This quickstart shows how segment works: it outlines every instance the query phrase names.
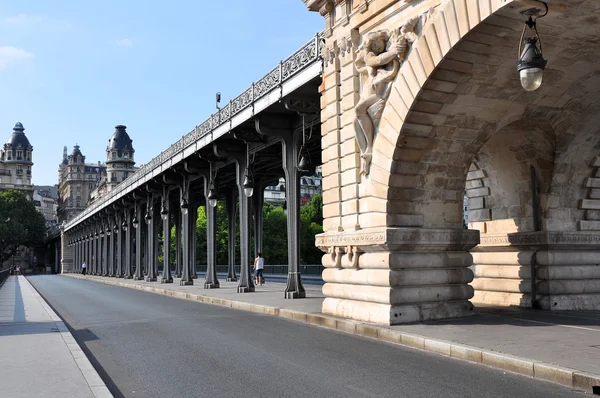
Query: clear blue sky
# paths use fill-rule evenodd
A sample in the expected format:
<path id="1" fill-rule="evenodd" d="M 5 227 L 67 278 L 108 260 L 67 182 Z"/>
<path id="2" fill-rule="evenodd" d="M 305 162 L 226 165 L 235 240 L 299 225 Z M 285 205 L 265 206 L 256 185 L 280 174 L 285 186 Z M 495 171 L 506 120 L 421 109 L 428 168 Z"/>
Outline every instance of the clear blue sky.
<path id="1" fill-rule="evenodd" d="M 63 146 L 67 145 L 69 153 L 77 142 L 88 162 L 104 161 L 106 146 L 116 124 L 125 124 L 134 144 L 137 165 L 145 163 L 209 116 L 215 110 L 214 99 L 216 91 L 222 92 L 222 103 L 229 101 L 324 28 L 323 18 L 317 13 L 309 12 L 301 0 L 175 0 L 162 2 L 143 0 L 32 0 L 4 2 L 0 7 L 0 138 L 6 142 L 16 121 L 22 122 L 34 150 L 33 184 L 55 185 Z"/>

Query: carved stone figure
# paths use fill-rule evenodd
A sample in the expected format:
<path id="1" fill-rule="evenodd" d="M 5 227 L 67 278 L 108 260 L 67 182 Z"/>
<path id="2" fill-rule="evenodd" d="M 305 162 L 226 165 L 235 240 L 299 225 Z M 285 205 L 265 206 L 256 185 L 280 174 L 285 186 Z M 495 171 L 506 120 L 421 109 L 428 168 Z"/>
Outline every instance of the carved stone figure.
<path id="1" fill-rule="evenodd" d="M 375 131 L 389 93 L 390 82 L 394 80 L 399 70 L 401 62 L 405 60 L 410 45 L 416 38 L 415 30 L 419 17 L 410 20 L 399 29 L 394 30 L 391 34 L 385 30 L 368 33 L 363 39 L 363 44 L 359 47 L 355 65 L 361 77 L 361 89 L 360 98 L 355 108 L 356 118 L 354 122 L 356 137 L 360 150 L 362 159 L 361 170 L 361 175 L 368 175 L 372 156 L 372 150 Z"/>

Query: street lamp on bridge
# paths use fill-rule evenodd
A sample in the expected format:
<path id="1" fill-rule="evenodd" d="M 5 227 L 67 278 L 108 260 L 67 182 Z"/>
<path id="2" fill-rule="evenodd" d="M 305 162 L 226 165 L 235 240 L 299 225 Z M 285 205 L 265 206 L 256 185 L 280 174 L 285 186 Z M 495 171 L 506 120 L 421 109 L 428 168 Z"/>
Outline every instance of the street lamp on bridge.
<path id="1" fill-rule="evenodd" d="M 517 62 L 517 70 L 519 74 L 522 87 L 528 91 L 533 91 L 539 88 L 542 82 L 543 72 L 547 62 L 543 57 L 542 50 L 542 44 L 536 26 L 536 20 L 547 15 L 548 11 L 548 7 L 546 2 L 537 0 L 545 6 L 545 14 L 539 15 L 540 9 L 532 8 L 521 13 L 529 17 L 525 22 L 519 45 L 519 58 Z M 536 36 L 524 38 L 525 32 L 527 28 L 534 30 Z M 539 43 L 539 48 L 536 44 Z"/>

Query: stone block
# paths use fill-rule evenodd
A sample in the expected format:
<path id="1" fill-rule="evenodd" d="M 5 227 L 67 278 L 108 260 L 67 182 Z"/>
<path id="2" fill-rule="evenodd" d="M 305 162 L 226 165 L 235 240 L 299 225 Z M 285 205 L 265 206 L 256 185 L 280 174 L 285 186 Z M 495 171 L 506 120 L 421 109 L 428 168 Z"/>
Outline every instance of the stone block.
<path id="1" fill-rule="evenodd" d="M 600 231 L 600 221 L 593 221 L 582 220 L 578 221 L 578 229 L 581 231 L 591 231 L 589 230 L 596 231 Z"/>
<path id="2" fill-rule="evenodd" d="M 592 199 L 585 199 L 581 200 L 579 208 L 581 209 L 592 210 L 600 210 L 600 200 Z"/>
<path id="3" fill-rule="evenodd" d="M 484 198 L 482 197 L 478 197 L 476 198 L 469 198 L 468 203 L 469 213 L 471 210 L 482 209 L 485 207 L 484 202 Z"/>
<path id="4" fill-rule="evenodd" d="M 416 45 L 415 51 L 417 52 L 420 59 L 426 75 L 428 75 L 435 69 L 435 65 L 441 60 L 441 52 L 439 48 L 432 50 L 438 55 L 438 59 L 434 62 L 429 45 L 429 43 L 426 36 L 422 36 L 418 41 Z M 435 38 L 436 41 L 434 45 L 439 46 Z"/>
<path id="5" fill-rule="evenodd" d="M 592 188 L 600 188 L 600 178 L 587 178 L 585 182 L 585 187 Z"/>
<path id="6" fill-rule="evenodd" d="M 476 221 L 491 220 L 491 210 L 489 209 L 477 209 L 475 210 L 469 210 L 468 217 L 469 217 L 469 221 Z"/>
<path id="7" fill-rule="evenodd" d="M 465 188 L 465 189 L 469 190 L 470 189 L 479 188 L 483 187 L 483 181 L 479 179 L 475 179 L 477 180 L 470 180 L 466 181 Z"/>
<path id="8" fill-rule="evenodd" d="M 507 354 L 488 352 L 482 352 L 482 363 L 486 365 L 510 371 L 519 374 L 525 375 L 530 377 L 534 377 L 533 362 Z"/>
<path id="9" fill-rule="evenodd" d="M 451 356 L 451 344 L 447 342 L 427 338 L 424 341 L 424 349 L 427 351 L 447 356 Z"/>
<path id="10" fill-rule="evenodd" d="M 482 170 L 477 170 L 473 171 L 469 171 L 467 175 L 467 180 L 481 179 L 486 177 L 485 172 Z"/>
<path id="11" fill-rule="evenodd" d="M 325 218 L 329 218 L 336 217 L 340 215 L 340 208 L 339 203 L 333 203 L 329 204 L 323 205 L 323 217 Z"/>
<path id="12" fill-rule="evenodd" d="M 412 95 L 416 98 L 421 88 L 421 84 L 418 80 L 412 68 L 409 63 L 405 63 L 402 68 L 400 72 L 406 81 Z"/>
<path id="13" fill-rule="evenodd" d="M 489 196 L 490 195 L 490 191 L 489 187 L 484 187 L 482 188 L 470 189 L 466 191 L 467 196 L 468 198 L 481 197 Z"/>

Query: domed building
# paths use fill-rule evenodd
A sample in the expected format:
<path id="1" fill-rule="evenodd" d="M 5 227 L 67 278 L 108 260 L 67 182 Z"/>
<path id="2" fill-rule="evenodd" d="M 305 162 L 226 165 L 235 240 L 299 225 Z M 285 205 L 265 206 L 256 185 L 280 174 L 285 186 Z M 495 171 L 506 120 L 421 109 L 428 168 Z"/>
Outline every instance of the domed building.
<path id="1" fill-rule="evenodd" d="M 135 163 L 134 158 L 135 151 L 132 145 L 133 142 L 126 131 L 126 126 L 122 125 L 117 125 L 113 134 L 109 140 L 109 144 L 106 149 L 107 155 L 106 166 L 107 164 L 107 191 L 110 191 L 131 174 L 133 173 Z"/>
<path id="2" fill-rule="evenodd" d="M 24 132 L 25 129 L 21 123 L 17 122 L 14 127 L 12 133 L 0 152 L 0 189 L 3 190 L 15 189 L 21 191 L 31 200 L 33 192 L 32 179 L 32 165 L 33 167 L 32 156 L 33 148 Z"/>
<path id="3" fill-rule="evenodd" d="M 111 190 L 138 169 L 134 167 L 134 150 L 131 139 L 126 131 L 126 126 L 117 125 L 106 149 L 107 157 L 106 162 L 86 163 L 85 158 L 79 146 L 75 145 L 71 154 L 67 156 L 67 146 L 63 150 L 63 159 L 59 166 L 59 195 L 58 222 L 70 221 L 90 204 Z"/>

